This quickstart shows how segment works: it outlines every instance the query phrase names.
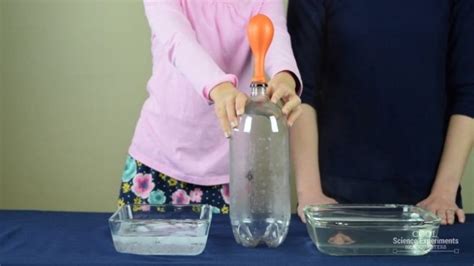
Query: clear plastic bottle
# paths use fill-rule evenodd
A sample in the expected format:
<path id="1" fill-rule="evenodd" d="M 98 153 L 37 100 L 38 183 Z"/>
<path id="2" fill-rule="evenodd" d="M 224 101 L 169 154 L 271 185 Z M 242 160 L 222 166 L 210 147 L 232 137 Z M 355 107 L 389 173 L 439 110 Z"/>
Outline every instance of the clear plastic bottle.
<path id="1" fill-rule="evenodd" d="M 288 129 L 286 119 L 277 105 L 273 104 L 265 94 L 267 86 L 263 77 L 257 76 L 252 81 L 250 98 L 241 117 L 238 128 L 234 129 L 230 142 L 230 215 L 234 237 L 239 244 L 248 247 L 253 247 L 264 243 L 270 247 L 276 247 L 282 243 L 287 234 L 290 218 L 290 198 L 289 179 L 290 171 Z M 262 32 L 262 23 L 266 23 L 263 27 L 271 26 L 271 21 L 263 15 L 256 15 L 264 17 L 255 22 L 255 16 L 249 26 L 249 37 L 255 57 L 256 55 L 255 42 L 252 38 L 250 30 L 253 21 L 256 28 L 258 37 L 265 38 L 265 34 L 271 33 L 270 42 L 273 35 L 273 29 Z M 264 45 L 258 56 L 263 56 L 268 48 Z M 256 58 L 256 74 L 258 66 L 259 58 Z M 259 67 L 263 68 L 263 64 Z"/>

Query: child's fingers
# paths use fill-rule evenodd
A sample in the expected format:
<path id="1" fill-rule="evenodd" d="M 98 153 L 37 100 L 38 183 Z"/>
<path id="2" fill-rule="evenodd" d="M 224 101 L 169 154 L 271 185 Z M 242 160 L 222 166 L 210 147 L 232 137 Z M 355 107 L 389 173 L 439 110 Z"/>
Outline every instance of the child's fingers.
<path id="1" fill-rule="evenodd" d="M 272 95 L 271 100 L 273 103 L 277 104 L 279 100 L 283 98 L 284 97 L 288 96 L 290 93 L 290 89 L 289 89 L 285 87 L 281 87 L 283 88 L 276 89 Z"/>
<path id="2" fill-rule="evenodd" d="M 303 223 L 306 223 L 305 217 L 304 215 L 303 208 L 298 207 L 298 214 Z"/>
<path id="3" fill-rule="evenodd" d="M 436 215 L 437 215 L 437 209 L 428 204 L 426 204 L 423 206 L 421 207 L 424 208 L 424 209 L 429 211 Z"/>
<path id="4" fill-rule="evenodd" d="M 239 92 L 235 100 L 235 108 L 237 116 L 241 116 L 244 113 L 245 107 L 247 100 L 247 96 L 243 93 Z"/>
<path id="5" fill-rule="evenodd" d="M 301 106 L 297 106 L 290 114 L 288 117 L 287 122 L 290 127 L 293 125 L 297 118 L 301 115 L 302 111 L 302 110 Z"/>
<path id="6" fill-rule="evenodd" d="M 465 221 L 465 214 L 463 210 L 461 209 L 457 209 L 455 212 L 458 220 L 460 223 L 464 223 Z"/>
<path id="7" fill-rule="evenodd" d="M 286 102 L 282 109 L 283 114 L 287 115 L 288 114 L 293 111 L 293 109 L 297 107 L 301 104 L 301 100 L 296 94 L 292 94 L 290 97 L 288 102 Z"/>
<path id="8" fill-rule="evenodd" d="M 235 105 L 235 99 L 233 96 L 226 101 L 226 110 L 228 122 L 229 122 L 232 128 L 234 128 L 238 126 L 238 122 L 236 114 Z"/>
<path id="9" fill-rule="evenodd" d="M 437 216 L 441 219 L 441 223 L 442 225 L 446 225 L 447 223 L 446 218 L 446 214 L 445 210 L 443 210 L 437 209 L 439 210 L 435 210 L 437 211 L 435 212 Z"/>
<path id="10" fill-rule="evenodd" d="M 266 90 L 266 95 L 269 97 L 271 97 L 274 91 L 274 83 L 272 79 L 268 84 L 268 86 Z"/>
<path id="11" fill-rule="evenodd" d="M 450 225 L 454 224 L 455 216 L 455 210 L 451 209 L 448 209 L 447 208 L 445 216 L 446 215 L 447 224 L 451 224 Z"/>
<path id="12" fill-rule="evenodd" d="M 426 199 L 416 204 L 417 207 L 420 207 L 433 213 L 436 214 L 436 209 L 435 209 L 429 205 L 429 201 Z"/>
<path id="13" fill-rule="evenodd" d="M 226 112 L 226 109 L 224 104 L 218 104 L 220 105 L 216 105 L 215 110 L 217 116 L 221 127 L 224 132 L 225 137 L 228 138 L 230 137 L 231 133 L 231 131 L 229 123 Z"/>

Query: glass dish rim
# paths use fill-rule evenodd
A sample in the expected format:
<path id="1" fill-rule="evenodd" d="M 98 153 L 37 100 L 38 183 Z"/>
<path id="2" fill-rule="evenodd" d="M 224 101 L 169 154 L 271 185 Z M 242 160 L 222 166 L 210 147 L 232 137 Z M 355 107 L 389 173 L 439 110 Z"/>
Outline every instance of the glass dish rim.
<path id="1" fill-rule="evenodd" d="M 315 218 L 309 215 L 309 214 L 314 208 L 318 208 L 328 210 L 340 210 L 346 208 L 358 208 L 362 209 L 364 208 L 369 209 L 374 208 L 385 208 L 388 210 L 402 207 L 403 208 L 407 207 L 419 210 L 424 213 L 428 215 L 430 219 L 428 220 L 423 217 L 422 226 L 429 226 L 427 225 L 440 226 L 441 220 L 438 216 L 431 212 L 418 206 L 405 204 L 345 204 L 324 204 L 306 205 L 303 209 L 304 214 L 307 222 L 314 223 L 329 222 L 333 222 L 333 220 L 326 220 L 323 218 Z M 352 221 L 349 219 L 347 219 L 342 222 L 358 222 L 356 221 Z M 371 222 L 371 220 L 365 221 L 369 227 Z M 388 223 L 390 221 L 385 221 Z"/>
<path id="2" fill-rule="evenodd" d="M 184 208 L 191 209 L 194 207 L 207 207 L 207 214 L 204 218 L 188 219 L 184 219 L 181 221 L 199 221 L 208 222 L 210 227 L 211 220 L 213 215 L 211 205 L 207 204 L 147 204 L 149 203 L 143 204 L 129 204 L 127 203 L 117 209 L 108 219 L 109 223 L 117 222 L 124 223 L 130 222 L 131 221 L 116 219 L 119 214 L 119 212 L 128 206 L 138 206 L 142 207 L 145 206 L 149 206 L 153 208 L 159 207 L 163 207 Z M 181 219 L 148 219 L 145 221 L 154 221 L 179 220 Z M 137 220 L 133 223 L 138 223 L 139 221 Z"/>

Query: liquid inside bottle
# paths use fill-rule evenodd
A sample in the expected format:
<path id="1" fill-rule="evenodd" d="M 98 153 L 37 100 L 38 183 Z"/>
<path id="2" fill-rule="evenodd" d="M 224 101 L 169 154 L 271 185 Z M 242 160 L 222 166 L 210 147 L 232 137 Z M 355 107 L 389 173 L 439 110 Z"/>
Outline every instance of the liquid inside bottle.
<path id="1" fill-rule="evenodd" d="M 286 237 L 290 219 L 290 201 L 289 178 L 290 172 L 288 130 L 286 119 L 278 106 L 270 102 L 265 94 L 266 84 L 252 84 L 252 90 L 250 99 L 240 120 L 239 127 L 234 130 L 230 142 L 230 215 L 234 237 L 239 244 L 248 247 L 254 247 L 260 244 L 265 244 L 270 247 L 276 247 L 282 243 Z"/>

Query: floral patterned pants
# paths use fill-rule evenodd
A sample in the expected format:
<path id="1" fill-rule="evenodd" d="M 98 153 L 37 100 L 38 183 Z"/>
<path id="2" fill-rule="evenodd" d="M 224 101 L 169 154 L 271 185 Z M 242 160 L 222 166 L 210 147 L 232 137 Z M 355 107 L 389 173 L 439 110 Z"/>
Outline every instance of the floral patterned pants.
<path id="1" fill-rule="evenodd" d="M 179 181 L 149 167 L 129 156 L 128 156 L 125 164 L 125 168 L 122 177 L 122 181 L 118 203 L 119 208 L 125 204 L 163 204 L 167 203 L 184 205 L 189 204 L 207 204 L 211 205 L 214 213 L 219 213 L 228 214 L 229 210 L 229 190 L 228 185 L 204 186 L 196 185 Z"/>

